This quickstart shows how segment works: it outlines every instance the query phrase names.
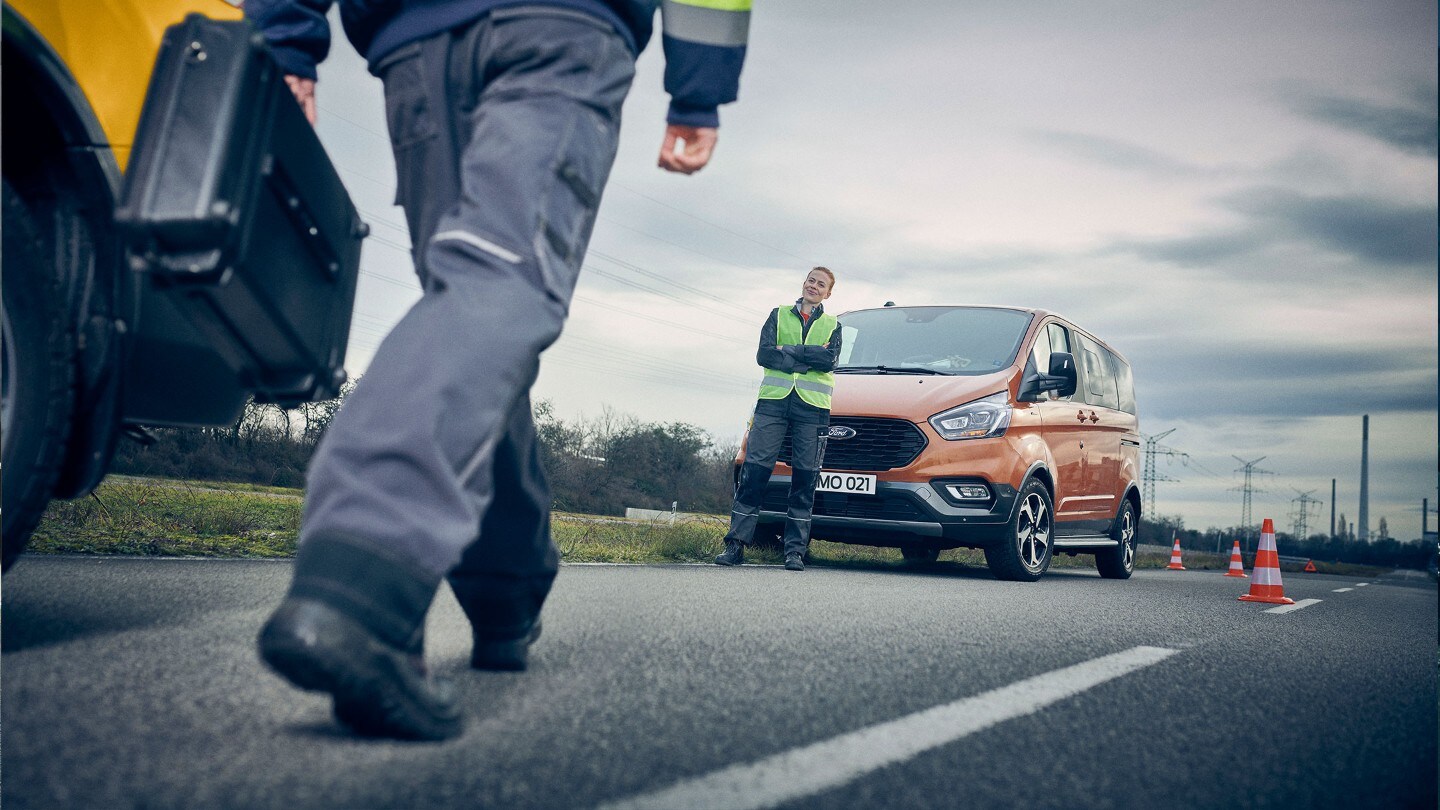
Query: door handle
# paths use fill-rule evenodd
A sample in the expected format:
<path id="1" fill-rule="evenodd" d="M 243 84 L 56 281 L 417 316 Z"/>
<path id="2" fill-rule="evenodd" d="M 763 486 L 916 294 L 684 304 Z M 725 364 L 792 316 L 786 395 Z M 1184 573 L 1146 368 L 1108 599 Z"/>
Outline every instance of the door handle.
<path id="1" fill-rule="evenodd" d="M 1081 422 L 1085 422 L 1086 416 L 1083 410 L 1078 412 L 1077 413 L 1077 420 Z"/>

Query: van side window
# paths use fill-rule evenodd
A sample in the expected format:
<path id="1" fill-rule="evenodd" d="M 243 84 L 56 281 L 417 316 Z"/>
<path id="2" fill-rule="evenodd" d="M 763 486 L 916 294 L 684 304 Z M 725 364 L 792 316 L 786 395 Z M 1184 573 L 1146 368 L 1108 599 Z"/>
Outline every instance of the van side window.
<path id="1" fill-rule="evenodd" d="M 1118 409 L 1127 413 L 1136 414 L 1137 410 L 1134 392 L 1133 373 L 1129 364 L 1111 351 L 1107 349 L 1105 354 L 1115 378 L 1118 396 Z"/>
<path id="2" fill-rule="evenodd" d="M 1108 360 L 1108 351 L 1084 335 L 1076 335 L 1079 350 L 1076 359 L 1082 373 L 1082 386 L 1085 393 L 1085 402 L 1092 405 L 1114 409 L 1119 409 L 1119 400 L 1115 376 L 1111 370 Z"/>
<path id="3" fill-rule="evenodd" d="M 1030 361 L 1031 369 L 1027 369 L 1027 373 L 1031 370 L 1040 373 L 1046 373 L 1048 368 L 1048 360 L 1051 350 L 1048 328 L 1043 328 L 1038 332 L 1032 348 Z"/>

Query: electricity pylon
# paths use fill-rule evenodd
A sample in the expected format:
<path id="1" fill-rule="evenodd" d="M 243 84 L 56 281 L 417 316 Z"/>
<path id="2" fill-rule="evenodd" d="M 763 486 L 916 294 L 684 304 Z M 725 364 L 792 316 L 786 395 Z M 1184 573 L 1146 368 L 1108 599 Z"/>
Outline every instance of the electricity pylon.
<path id="1" fill-rule="evenodd" d="M 1231 491 L 1242 491 L 1242 499 L 1241 530 L 1247 541 L 1247 551 L 1251 551 L 1250 544 L 1253 523 L 1252 514 L 1252 492 L 1265 492 L 1253 486 L 1253 474 L 1275 474 L 1271 471 L 1256 468 L 1256 464 L 1269 456 L 1263 456 L 1251 461 L 1247 461 L 1231 455 L 1244 466 L 1234 471 L 1244 473 L 1244 484 L 1238 488 L 1231 488 Z"/>
<path id="2" fill-rule="evenodd" d="M 1176 427 L 1152 436 L 1145 436 L 1144 465 L 1142 480 L 1145 515 L 1151 521 L 1155 520 L 1155 485 L 1156 481 L 1167 482 L 1178 482 L 1178 479 L 1155 471 L 1155 456 L 1159 455 L 1184 457 L 1186 454 L 1167 447 L 1158 446 L 1159 440 L 1174 432 Z"/>
<path id="3" fill-rule="evenodd" d="M 1294 532 L 1297 540 L 1303 542 L 1308 536 L 1308 529 L 1311 505 L 1318 507 L 1323 501 L 1309 496 L 1316 490 L 1302 492 L 1296 489 L 1299 497 L 1292 499 L 1292 503 L 1299 503 L 1292 515 Z"/>

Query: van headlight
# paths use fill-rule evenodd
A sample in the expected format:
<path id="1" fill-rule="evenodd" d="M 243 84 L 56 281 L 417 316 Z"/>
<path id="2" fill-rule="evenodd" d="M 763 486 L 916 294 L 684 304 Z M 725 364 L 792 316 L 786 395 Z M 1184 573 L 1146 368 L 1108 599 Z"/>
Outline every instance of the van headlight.
<path id="1" fill-rule="evenodd" d="M 1002 391 L 934 415 L 928 421 L 940 436 L 947 440 L 990 438 L 1002 436 L 1010 423 L 1012 408 L 1006 392 Z"/>

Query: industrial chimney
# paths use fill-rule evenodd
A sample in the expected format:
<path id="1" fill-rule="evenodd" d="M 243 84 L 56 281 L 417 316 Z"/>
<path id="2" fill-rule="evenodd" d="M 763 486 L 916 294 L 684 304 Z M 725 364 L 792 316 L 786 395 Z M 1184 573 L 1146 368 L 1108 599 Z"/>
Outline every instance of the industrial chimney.
<path id="1" fill-rule="evenodd" d="M 1360 481 L 1360 494 L 1357 539 L 1368 541 L 1369 537 L 1368 522 L 1368 462 L 1369 418 L 1368 414 L 1363 416 L 1362 425 L 1362 451 Z"/>

